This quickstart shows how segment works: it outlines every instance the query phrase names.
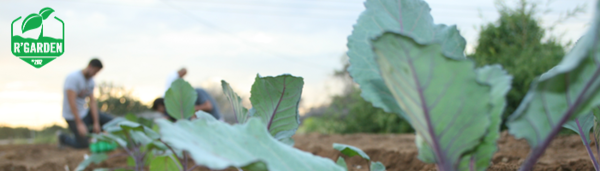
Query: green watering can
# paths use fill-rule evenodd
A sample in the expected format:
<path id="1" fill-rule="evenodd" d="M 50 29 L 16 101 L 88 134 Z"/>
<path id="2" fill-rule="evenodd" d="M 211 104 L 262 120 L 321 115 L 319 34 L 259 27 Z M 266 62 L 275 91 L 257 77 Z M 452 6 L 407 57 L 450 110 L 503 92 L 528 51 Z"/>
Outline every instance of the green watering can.
<path id="1" fill-rule="evenodd" d="M 96 139 L 92 139 L 92 141 L 89 146 L 90 151 L 93 153 L 98 153 L 109 152 L 114 150 L 117 148 L 117 144 L 113 142 L 101 141 L 97 141 Z"/>

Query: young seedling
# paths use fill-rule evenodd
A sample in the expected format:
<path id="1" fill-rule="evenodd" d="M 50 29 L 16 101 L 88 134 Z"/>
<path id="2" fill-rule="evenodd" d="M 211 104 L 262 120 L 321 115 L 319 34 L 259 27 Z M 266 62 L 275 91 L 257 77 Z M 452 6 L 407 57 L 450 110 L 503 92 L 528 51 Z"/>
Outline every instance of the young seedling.
<path id="1" fill-rule="evenodd" d="M 591 150 L 590 143 L 591 143 L 589 133 L 590 135 L 590 130 L 597 124 L 594 115 L 591 113 L 584 115 L 579 117 L 574 120 L 568 122 L 563 126 L 579 134 L 585 147 L 595 169 L 597 171 L 599 170 L 598 163 L 598 161 L 594 155 L 593 151 Z M 595 142 L 598 143 L 596 134 L 592 134 L 594 135 Z M 598 149 L 598 145 L 596 143 L 596 150 L 599 151 L 600 149 Z M 600 153 L 597 153 L 597 155 L 600 154 Z"/>
<path id="2" fill-rule="evenodd" d="M 371 160 L 369 156 L 364 152 L 360 149 L 356 147 L 344 144 L 334 143 L 333 148 L 339 151 L 344 155 L 348 157 L 360 156 L 360 157 L 364 159 L 370 164 L 368 168 L 369 168 L 369 171 L 385 171 L 385 166 L 380 162 L 371 162 Z M 347 167 L 345 160 L 340 156 L 339 155 L 337 162 L 337 164 L 348 170 Z"/>

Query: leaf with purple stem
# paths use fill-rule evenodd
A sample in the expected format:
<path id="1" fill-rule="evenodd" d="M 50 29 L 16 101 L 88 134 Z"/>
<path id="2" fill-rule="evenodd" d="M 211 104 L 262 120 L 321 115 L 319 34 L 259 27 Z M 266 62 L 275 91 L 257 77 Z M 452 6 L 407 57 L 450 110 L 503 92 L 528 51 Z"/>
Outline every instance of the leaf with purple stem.
<path id="1" fill-rule="evenodd" d="M 600 106 L 598 107 L 594 107 L 592 111 L 592 112 L 594 116 L 593 135 L 596 149 L 596 153 L 599 157 L 600 155 L 600 147 L 599 143 L 600 133 L 600 124 L 599 120 L 600 116 Z"/>
<path id="2" fill-rule="evenodd" d="M 377 63 L 383 79 L 398 104 L 410 119 L 410 122 L 423 143 L 416 143 L 419 147 L 419 158 L 426 162 L 436 162 L 439 170 L 456 170 L 462 155 L 475 147 L 480 143 L 490 126 L 491 98 L 491 89 L 489 85 L 481 84 L 477 78 L 477 74 L 473 61 L 465 59 L 455 59 L 447 57 L 443 52 L 443 46 L 437 43 L 421 45 L 412 38 L 401 33 L 387 32 L 372 41 Z"/>
<path id="3" fill-rule="evenodd" d="M 398 114 L 406 119 L 409 119 L 397 104 L 394 97 L 391 92 L 387 87 L 380 74 L 375 59 L 375 55 L 371 47 L 371 40 L 381 35 L 386 31 L 393 31 L 405 34 L 413 38 L 417 42 L 423 44 L 433 42 L 440 42 L 442 47 L 442 52 L 449 57 L 457 59 L 465 59 L 464 52 L 466 44 L 465 38 L 461 37 L 455 26 L 448 26 L 441 24 L 434 24 L 433 19 L 430 13 L 431 9 L 425 1 L 421 0 L 367 0 L 365 3 L 366 10 L 361 14 L 353 30 L 352 35 L 348 37 L 348 53 L 350 65 L 348 71 L 355 82 L 359 84 L 362 90 L 361 95 L 364 99 L 370 102 L 376 107 L 384 109 L 385 111 Z"/>
<path id="4" fill-rule="evenodd" d="M 230 103 L 233 109 L 235 118 L 236 119 L 236 123 L 244 123 L 247 121 L 248 117 L 248 109 L 245 108 L 242 103 L 242 99 L 235 93 L 231 87 L 226 81 L 222 80 L 221 82 L 222 84 L 223 92 L 226 96 Z"/>
<path id="5" fill-rule="evenodd" d="M 477 69 L 477 73 L 478 81 L 482 83 L 491 85 L 492 89 L 491 92 L 491 103 L 492 109 L 490 115 L 491 123 L 486 135 L 481 144 L 478 145 L 473 152 L 469 153 L 462 158 L 459 170 L 470 170 L 470 169 L 482 171 L 486 170 L 489 166 L 492 158 L 497 149 L 497 144 L 496 142 L 500 136 L 500 127 L 502 120 L 502 114 L 504 111 L 506 104 L 506 95 L 511 88 L 512 77 L 504 70 L 503 70 L 501 65 L 490 65 L 492 66 L 487 66 Z"/>
<path id="6" fill-rule="evenodd" d="M 594 19 L 587 33 L 582 36 L 571 50 L 566 55 L 560 63 L 533 81 L 529 91 L 518 108 L 508 119 L 507 124 L 509 128 L 509 132 L 517 138 L 525 138 L 528 142 L 532 150 L 520 169 L 521 170 L 531 170 L 533 166 L 541 156 L 562 127 L 567 122 L 590 112 L 592 108 L 600 105 L 600 62 L 597 50 L 600 49 L 599 28 L 600 13 L 598 12 L 599 4 L 597 4 Z"/>
<path id="7" fill-rule="evenodd" d="M 594 118 L 595 120 L 594 114 L 590 113 L 579 117 L 574 120 L 569 121 L 562 126 L 575 132 L 584 137 L 587 143 L 591 143 L 591 140 L 589 134 L 594 124 Z M 579 130 L 580 129 L 584 132 L 580 132 Z"/>
<path id="8" fill-rule="evenodd" d="M 261 119 L 265 123 L 268 130 L 275 139 L 285 142 L 289 145 L 293 144 L 290 138 L 294 135 L 300 123 L 298 109 L 303 86 L 304 82 L 302 77 L 295 77 L 289 74 L 285 74 L 274 77 L 263 77 L 257 76 L 251 90 L 251 95 L 250 100 L 255 110 L 251 117 L 256 117 Z"/>
<path id="9" fill-rule="evenodd" d="M 568 122 L 564 125 L 563 126 L 579 134 L 591 160 L 596 171 L 597 169 L 598 171 L 598 162 L 595 157 L 592 150 L 591 149 L 590 143 L 591 143 L 589 135 L 590 135 L 590 131 L 594 125 L 594 120 L 595 118 L 592 112 L 588 114 L 579 117 L 574 120 Z"/>

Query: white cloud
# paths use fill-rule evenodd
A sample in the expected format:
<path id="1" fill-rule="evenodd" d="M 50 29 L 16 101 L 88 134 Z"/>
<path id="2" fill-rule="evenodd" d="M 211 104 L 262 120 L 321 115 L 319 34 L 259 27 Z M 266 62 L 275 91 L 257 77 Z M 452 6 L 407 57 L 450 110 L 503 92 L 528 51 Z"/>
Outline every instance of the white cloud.
<path id="1" fill-rule="evenodd" d="M 142 6 L 154 5 L 160 3 L 159 0 L 102 0 L 97 2 L 108 2 L 121 4 L 132 5 L 144 5 Z"/>
<path id="2" fill-rule="evenodd" d="M 54 92 L 31 91 L 30 91 L 0 91 L 0 101 L 22 100 L 33 101 L 60 101 L 62 98 L 61 94 Z"/>
<path id="3" fill-rule="evenodd" d="M 139 87 L 135 87 L 134 91 L 132 93 L 133 96 L 138 97 L 142 103 L 149 105 L 151 105 L 153 101 L 157 98 L 162 96 L 161 91 L 162 93 L 163 88 L 160 86 L 137 86 Z"/>
<path id="4" fill-rule="evenodd" d="M 58 124 L 64 126 L 66 126 L 64 119 L 62 118 L 61 107 L 60 103 L 51 103 L 29 102 L 23 103 L 4 103 L 0 104 L 0 124 L 4 125 L 13 126 L 28 126 L 37 129 L 54 124 Z"/>
<path id="5" fill-rule="evenodd" d="M 106 15 L 105 15 L 101 13 L 96 12 L 86 18 L 86 22 L 87 26 L 96 27 L 96 29 L 104 29 L 102 28 L 106 27 L 107 19 Z"/>
<path id="6" fill-rule="evenodd" d="M 2 89 L 5 90 L 24 90 L 33 88 L 37 87 L 37 82 L 35 81 L 14 81 L 12 82 L 6 83 Z"/>

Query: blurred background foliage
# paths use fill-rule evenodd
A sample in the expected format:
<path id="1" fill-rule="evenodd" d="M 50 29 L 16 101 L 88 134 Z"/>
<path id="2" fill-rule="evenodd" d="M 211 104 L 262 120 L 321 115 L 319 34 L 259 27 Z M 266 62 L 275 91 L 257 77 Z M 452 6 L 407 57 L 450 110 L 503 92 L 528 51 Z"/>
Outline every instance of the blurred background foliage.
<path id="1" fill-rule="evenodd" d="M 124 116 L 129 113 L 135 113 L 135 114 L 143 112 L 148 111 L 150 107 L 144 104 L 136 97 L 132 95 L 133 90 L 127 90 L 122 86 L 116 85 L 111 82 L 101 82 L 97 87 L 99 94 L 97 97 L 98 108 L 103 112 L 111 114 L 115 116 Z"/>
<path id="2" fill-rule="evenodd" d="M 28 128 L 22 127 L 16 127 L 18 128 L 4 126 L 0 125 L 0 145 L 5 144 L 9 144 L 38 143 L 46 144 L 51 143 L 56 143 L 56 138 L 55 133 L 60 130 L 64 132 L 69 130 L 68 129 L 57 125 L 50 126 L 45 128 L 41 130 L 33 130 Z"/>
<path id="3" fill-rule="evenodd" d="M 584 6 L 579 6 L 567 11 L 560 16 L 558 20 L 547 27 L 542 27 L 540 19 L 536 18 L 539 14 L 545 14 L 551 11 L 540 8 L 540 3 L 529 2 L 525 0 L 520 0 L 516 7 L 510 7 L 505 5 L 502 1 L 498 1 L 497 6 L 500 17 L 496 22 L 487 24 L 480 27 L 478 44 L 473 54 L 467 56 L 476 62 L 477 67 L 493 64 L 500 64 L 513 76 L 512 87 L 507 96 L 507 106 L 503 115 L 503 120 L 515 111 L 530 88 L 530 83 L 537 77 L 547 71 L 560 62 L 565 53 L 567 48 L 571 46 L 572 42 L 561 43 L 560 37 L 554 35 L 548 34 L 557 25 L 584 12 Z M 506 128 L 503 123 L 503 128 Z"/>
<path id="4" fill-rule="evenodd" d="M 314 108 L 304 116 L 302 125 L 299 129 L 299 133 L 305 133 L 312 132 L 332 134 L 367 133 L 409 133 L 414 131 L 408 122 L 394 113 L 388 113 L 379 108 L 374 107 L 371 103 L 363 99 L 360 95 L 361 92 L 357 85 L 353 82 L 347 70 L 349 66 L 348 57 L 344 55 L 343 59 L 344 63 L 344 69 L 334 72 L 334 77 L 344 83 L 342 87 L 342 94 L 333 96 L 330 104 L 318 108 Z"/>

